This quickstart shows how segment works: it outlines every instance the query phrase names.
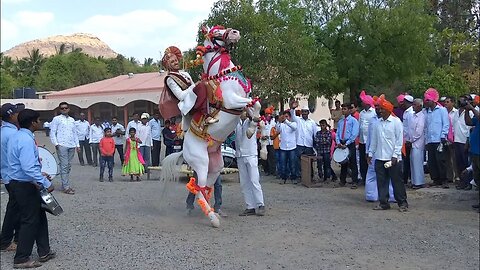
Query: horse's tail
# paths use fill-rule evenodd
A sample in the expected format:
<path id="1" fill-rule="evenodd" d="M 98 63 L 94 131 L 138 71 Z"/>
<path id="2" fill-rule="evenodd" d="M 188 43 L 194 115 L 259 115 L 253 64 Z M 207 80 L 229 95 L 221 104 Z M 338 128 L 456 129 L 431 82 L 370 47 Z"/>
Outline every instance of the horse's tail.
<path id="1" fill-rule="evenodd" d="M 160 176 L 160 180 L 162 181 L 166 181 L 168 180 L 173 181 L 177 181 L 179 177 L 179 169 L 181 165 L 183 162 L 183 151 L 173 153 L 164 158 L 162 162 L 162 167 Z"/>

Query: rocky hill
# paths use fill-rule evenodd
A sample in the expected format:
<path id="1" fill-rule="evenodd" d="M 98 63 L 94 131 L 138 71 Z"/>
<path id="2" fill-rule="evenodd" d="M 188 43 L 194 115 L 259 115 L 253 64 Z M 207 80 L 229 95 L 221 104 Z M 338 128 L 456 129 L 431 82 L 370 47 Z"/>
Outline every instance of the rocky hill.
<path id="1" fill-rule="evenodd" d="M 59 51 L 62 44 L 65 44 L 65 54 L 77 48 L 81 48 L 84 53 L 94 57 L 102 56 L 106 58 L 113 58 L 117 56 L 117 53 L 111 49 L 108 45 L 97 37 L 90 34 L 82 33 L 77 33 L 72 35 L 66 36 L 61 35 L 38 39 L 20 44 L 4 52 L 4 56 L 9 56 L 14 59 L 19 58 L 28 57 L 28 52 L 35 48 L 40 50 L 41 53 L 45 56 L 50 56 L 55 54 Z"/>

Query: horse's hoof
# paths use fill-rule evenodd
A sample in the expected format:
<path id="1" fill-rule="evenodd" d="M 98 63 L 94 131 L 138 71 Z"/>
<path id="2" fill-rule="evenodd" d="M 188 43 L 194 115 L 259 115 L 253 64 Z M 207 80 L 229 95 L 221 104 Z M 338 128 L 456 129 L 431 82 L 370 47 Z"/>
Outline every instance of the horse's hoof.
<path id="1" fill-rule="evenodd" d="M 210 212 L 208 216 L 210 220 L 212 226 L 216 228 L 220 227 L 220 221 L 218 215 L 212 211 L 213 212 Z"/>

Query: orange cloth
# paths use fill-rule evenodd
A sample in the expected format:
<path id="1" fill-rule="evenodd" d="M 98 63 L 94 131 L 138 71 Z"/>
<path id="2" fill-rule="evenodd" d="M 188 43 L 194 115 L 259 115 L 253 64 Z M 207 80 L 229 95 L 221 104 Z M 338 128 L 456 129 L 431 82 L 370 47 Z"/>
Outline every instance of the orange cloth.
<path id="1" fill-rule="evenodd" d="M 273 114 L 274 108 L 274 106 L 269 106 L 271 107 L 268 107 L 264 110 L 265 114 Z"/>
<path id="2" fill-rule="evenodd" d="M 113 138 L 114 137 L 103 137 L 100 141 L 99 145 L 101 156 L 113 156 L 115 151 L 115 142 Z"/>
<path id="3" fill-rule="evenodd" d="M 394 108 L 393 104 L 386 100 L 382 100 L 380 104 L 380 106 L 381 108 L 386 110 L 391 113 L 392 112 Z"/>
<path id="4" fill-rule="evenodd" d="M 275 127 L 274 126 L 271 130 L 270 135 L 272 137 L 276 137 L 273 140 L 273 148 L 277 150 L 280 149 L 280 138 L 278 134 L 277 136 L 277 132 Z"/>

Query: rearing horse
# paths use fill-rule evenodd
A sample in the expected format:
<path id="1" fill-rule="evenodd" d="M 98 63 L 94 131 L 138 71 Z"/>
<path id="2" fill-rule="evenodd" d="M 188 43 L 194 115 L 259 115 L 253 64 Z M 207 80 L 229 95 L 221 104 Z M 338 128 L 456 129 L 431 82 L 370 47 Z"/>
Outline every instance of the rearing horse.
<path id="1" fill-rule="evenodd" d="M 204 73 L 202 79 L 202 83 L 207 83 L 214 86 L 214 96 L 219 102 L 211 109 L 219 121 L 209 125 L 201 125 L 201 121 L 196 121 L 194 115 L 190 126 L 184 137 L 183 151 L 169 155 L 162 162 L 161 180 L 176 179 L 178 171 L 178 162 L 182 157 L 196 173 L 197 179 L 191 179 L 186 188 L 197 196 L 197 201 L 205 215 L 210 219 L 211 224 L 215 227 L 219 227 L 220 223 L 219 218 L 214 212 L 209 203 L 211 190 L 224 165 L 220 147 L 230 133 L 233 132 L 239 120 L 242 110 L 246 109 L 250 116 L 255 119 L 259 119 L 261 106 L 259 100 L 250 98 L 251 85 L 249 80 L 244 77 L 241 71 L 241 66 L 235 66 L 230 58 L 229 49 L 241 38 L 238 30 L 216 26 L 210 29 L 202 25 L 202 32 L 205 36 L 204 45 L 197 47 L 197 58 L 202 57 Z"/>

